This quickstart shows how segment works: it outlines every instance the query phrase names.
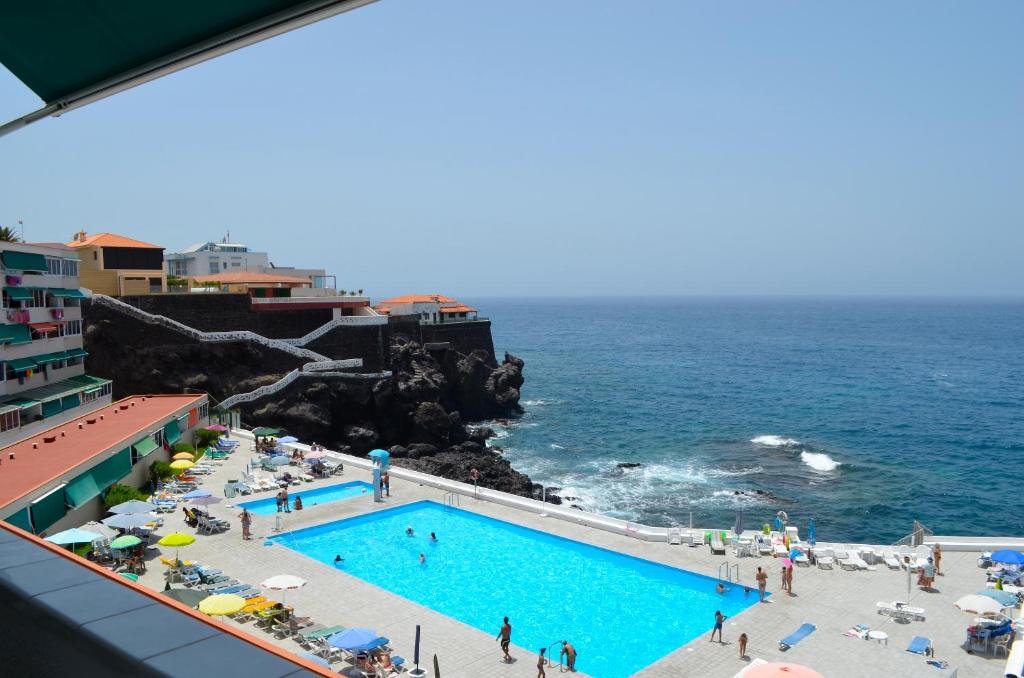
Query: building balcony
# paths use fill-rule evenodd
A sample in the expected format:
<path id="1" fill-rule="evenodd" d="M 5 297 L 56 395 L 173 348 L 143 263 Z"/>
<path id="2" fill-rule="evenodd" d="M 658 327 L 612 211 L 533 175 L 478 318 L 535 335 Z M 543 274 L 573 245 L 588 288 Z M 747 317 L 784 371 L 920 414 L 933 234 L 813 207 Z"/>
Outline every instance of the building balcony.
<path id="1" fill-rule="evenodd" d="M 68 350 L 75 348 L 79 349 L 83 348 L 83 339 L 82 334 L 59 337 L 36 339 L 26 344 L 13 345 L 9 344 L 0 345 L 0 361 L 4 361 L 22 358 L 27 358 L 38 355 Z"/>
<path id="2" fill-rule="evenodd" d="M 21 383 L 16 379 L 10 379 L 0 382 L 0 395 L 14 395 L 29 390 L 42 387 L 52 383 L 57 383 L 69 377 L 83 375 L 85 371 L 84 363 L 60 369 L 48 369 L 48 379 L 42 372 L 34 372 L 31 377 L 24 378 Z"/>

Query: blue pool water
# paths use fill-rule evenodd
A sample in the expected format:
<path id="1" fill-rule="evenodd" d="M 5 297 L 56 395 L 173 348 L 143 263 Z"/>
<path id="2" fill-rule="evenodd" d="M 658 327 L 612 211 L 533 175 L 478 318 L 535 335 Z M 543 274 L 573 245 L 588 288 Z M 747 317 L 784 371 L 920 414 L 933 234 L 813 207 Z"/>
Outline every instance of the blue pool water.
<path id="1" fill-rule="evenodd" d="M 577 669 L 602 678 L 624 678 L 701 634 L 710 634 L 716 609 L 731 617 L 757 602 L 756 590 L 747 598 L 740 588 L 719 596 L 714 590 L 715 579 L 422 500 L 408 505 L 287 533 L 273 541 L 331 566 L 337 553 L 345 558 L 343 569 L 348 573 L 496 636 L 506 614 L 513 628 L 512 642 L 531 651 L 529 657 L 513 650 L 513 657 L 532 666 L 538 649 L 567 638 L 578 650 Z M 735 641 L 739 631 L 726 622 L 726 637 Z M 406 525 L 414 527 L 414 537 L 405 535 Z M 420 552 L 428 557 L 425 566 L 419 563 Z M 438 535 L 437 543 L 429 541 L 431 531 Z M 495 661 L 499 661 L 499 648 L 495 643 Z"/>
<path id="2" fill-rule="evenodd" d="M 340 484 L 292 493 L 289 491 L 289 498 L 293 505 L 296 497 L 301 497 L 304 508 L 316 505 L 335 502 L 348 499 L 368 493 L 372 493 L 372 484 L 362 481 L 353 481 Z M 244 502 L 237 505 L 257 515 L 271 515 L 277 512 L 275 495 L 261 499 Z"/>

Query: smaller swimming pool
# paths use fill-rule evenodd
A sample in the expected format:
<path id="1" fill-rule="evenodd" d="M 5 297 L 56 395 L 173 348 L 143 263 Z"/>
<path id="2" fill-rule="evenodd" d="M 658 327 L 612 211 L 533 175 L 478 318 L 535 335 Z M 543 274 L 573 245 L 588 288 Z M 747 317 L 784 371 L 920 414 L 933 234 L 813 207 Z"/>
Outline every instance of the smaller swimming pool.
<path id="1" fill-rule="evenodd" d="M 370 483 L 362 481 L 353 481 L 340 484 L 296 492 L 289 491 L 289 500 L 294 507 L 295 497 L 301 497 L 303 508 L 350 499 L 354 497 L 372 493 L 373 487 Z M 269 496 L 261 499 L 239 503 L 238 507 L 247 509 L 251 513 L 258 515 L 271 515 L 277 512 L 276 496 Z"/>

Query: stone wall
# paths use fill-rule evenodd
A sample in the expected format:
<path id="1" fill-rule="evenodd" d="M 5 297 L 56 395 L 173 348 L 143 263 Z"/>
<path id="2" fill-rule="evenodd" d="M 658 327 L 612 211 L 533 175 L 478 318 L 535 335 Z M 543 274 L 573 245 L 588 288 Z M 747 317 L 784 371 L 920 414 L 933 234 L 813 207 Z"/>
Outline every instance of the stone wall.
<path id="1" fill-rule="evenodd" d="M 208 294 L 182 294 L 123 296 L 121 300 L 150 313 L 168 317 L 203 331 L 229 331 L 248 330 L 270 338 L 298 338 L 330 321 L 333 316 L 331 309 L 313 309 L 257 312 L 252 310 L 250 297 L 246 294 L 236 293 L 214 293 Z M 336 356 L 346 358 L 359 356 Z"/>
<path id="2" fill-rule="evenodd" d="M 468 354 L 475 350 L 484 350 L 491 358 L 492 364 L 496 364 L 490 321 L 481 320 L 461 323 L 427 324 L 420 326 L 420 343 L 448 342 L 453 350 L 463 354 Z"/>

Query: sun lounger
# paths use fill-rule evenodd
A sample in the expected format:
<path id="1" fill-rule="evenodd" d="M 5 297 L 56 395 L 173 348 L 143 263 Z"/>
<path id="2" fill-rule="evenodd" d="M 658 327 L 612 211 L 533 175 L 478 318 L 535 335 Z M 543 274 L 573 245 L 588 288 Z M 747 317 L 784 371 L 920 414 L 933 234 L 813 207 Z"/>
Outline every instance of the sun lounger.
<path id="1" fill-rule="evenodd" d="M 803 551 L 792 560 L 796 565 L 800 566 L 809 567 L 811 563 L 809 558 Z"/>
<path id="2" fill-rule="evenodd" d="M 883 552 L 882 557 L 883 561 L 888 568 L 897 570 L 901 569 L 900 559 L 891 551 Z"/>
<path id="3" fill-rule="evenodd" d="M 757 534 L 755 537 L 755 541 L 759 554 L 764 555 L 770 555 L 772 552 L 772 546 L 770 538 L 768 536 L 761 534 Z"/>
<path id="4" fill-rule="evenodd" d="M 789 551 L 786 547 L 782 542 L 773 543 L 772 554 L 775 557 L 783 558 L 788 557 Z"/>
<path id="5" fill-rule="evenodd" d="M 682 545 L 682 531 L 678 528 L 668 528 L 668 545 Z"/>
<path id="6" fill-rule="evenodd" d="M 919 621 L 926 621 L 925 610 L 922 608 L 909 606 L 898 602 L 877 602 L 878 613 L 882 615 L 900 619 Z"/>
<path id="7" fill-rule="evenodd" d="M 793 633 L 779 641 L 779 648 L 781 652 L 789 649 L 801 641 L 816 630 L 816 625 L 809 623 L 804 623 Z"/>
<path id="8" fill-rule="evenodd" d="M 725 554 L 726 550 L 725 544 L 719 531 L 713 531 L 711 535 L 710 546 L 710 550 L 712 554 L 718 553 Z"/>
<path id="9" fill-rule="evenodd" d="M 927 656 L 930 656 L 932 651 L 932 644 L 930 639 L 922 636 L 914 636 L 907 648 L 907 651 L 910 652 Z"/>

